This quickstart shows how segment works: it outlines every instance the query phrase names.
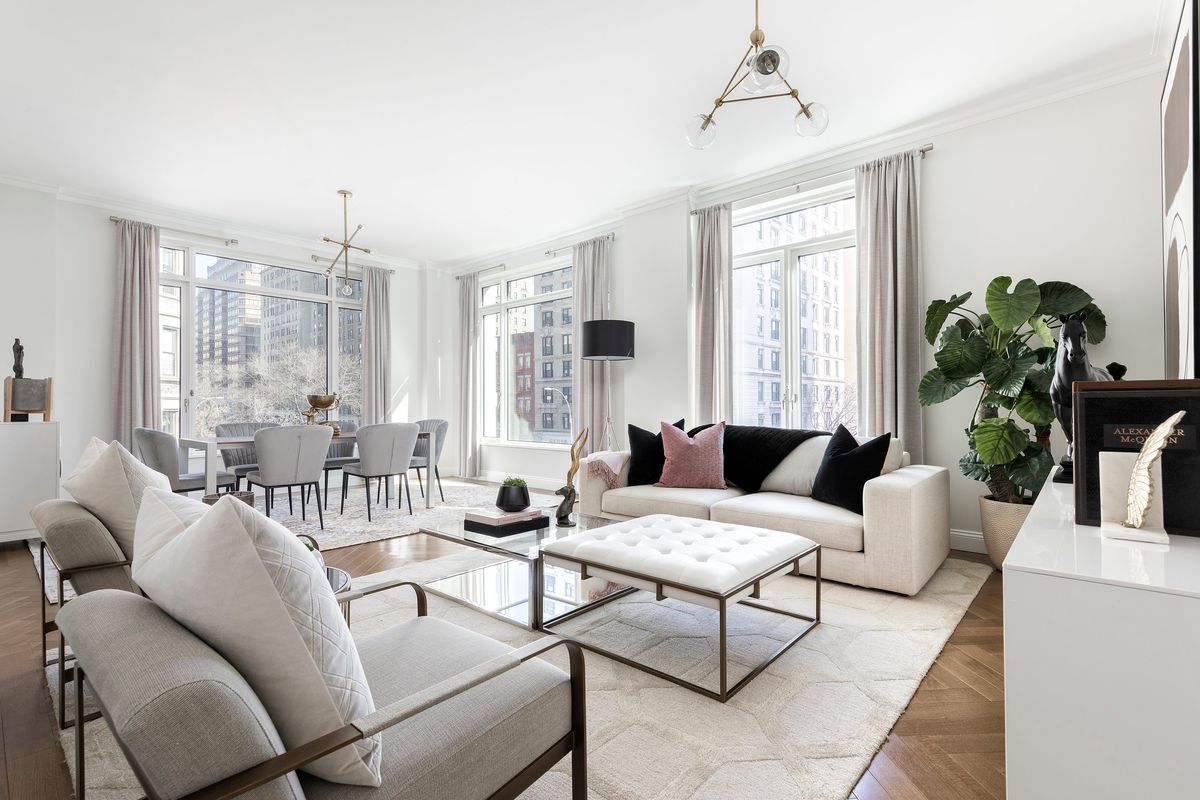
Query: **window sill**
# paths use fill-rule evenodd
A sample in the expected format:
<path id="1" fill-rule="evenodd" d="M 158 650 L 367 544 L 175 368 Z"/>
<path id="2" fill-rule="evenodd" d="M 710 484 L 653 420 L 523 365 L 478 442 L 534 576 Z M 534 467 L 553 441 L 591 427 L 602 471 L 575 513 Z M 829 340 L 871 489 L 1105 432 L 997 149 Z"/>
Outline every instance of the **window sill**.
<path id="1" fill-rule="evenodd" d="M 554 451 L 570 452 L 570 445 L 532 442 L 519 442 L 496 439 L 485 439 L 480 440 L 481 447 Z"/>

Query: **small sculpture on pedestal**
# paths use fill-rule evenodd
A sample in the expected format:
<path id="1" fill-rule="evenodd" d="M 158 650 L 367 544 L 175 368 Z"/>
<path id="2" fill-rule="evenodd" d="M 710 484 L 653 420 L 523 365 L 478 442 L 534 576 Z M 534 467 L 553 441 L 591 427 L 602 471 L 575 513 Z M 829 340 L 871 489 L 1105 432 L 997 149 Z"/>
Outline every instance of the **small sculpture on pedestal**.
<path id="1" fill-rule="evenodd" d="M 1101 534 L 1108 538 L 1163 544 L 1170 543 L 1164 525 L 1162 494 L 1161 455 L 1176 433 L 1176 427 L 1187 412 L 1181 410 L 1162 423 L 1147 436 L 1138 454 L 1100 451 L 1101 515 Z"/>
<path id="2" fill-rule="evenodd" d="M 556 522 L 559 527 L 571 527 L 575 525 L 570 516 L 573 510 L 577 494 L 573 482 L 580 466 L 580 457 L 588 441 L 589 430 L 585 427 L 576 438 L 570 449 L 571 455 L 571 466 L 567 475 L 567 483 L 554 494 L 564 497 L 556 512 Z"/>
<path id="3" fill-rule="evenodd" d="M 20 339 L 16 338 L 12 347 L 14 360 L 13 367 L 13 377 L 21 380 L 24 376 L 23 362 L 24 354 L 24 347 L 21 343 Z"/>
<path id="4" fill-rule="evenodd" d="M 1076 381 L 1108 381 L 1119 380 L 1127 372 L 1125 367 L 1114 362 L 1105 369 L 1093 366 L 1088 358 L 1087 343 L 1086 310 L 1074 314 L 1059 316 L 1062 324 L 1059 334 L 1055 369 L 1050 388 L 1050 396 L 1055 415 L 1063 430 L 1067 441 L 1067 450 L 1054 477 L 1054 482 L 1069 483 L 1073 482 L 1073 447 L 1072 384 Z"/>

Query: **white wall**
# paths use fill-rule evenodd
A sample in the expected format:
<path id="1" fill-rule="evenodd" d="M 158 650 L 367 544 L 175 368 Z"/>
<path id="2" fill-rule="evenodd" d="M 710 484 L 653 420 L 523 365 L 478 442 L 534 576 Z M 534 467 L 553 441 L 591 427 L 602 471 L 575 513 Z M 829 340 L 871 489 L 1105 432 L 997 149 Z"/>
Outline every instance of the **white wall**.
<path id="1" fill-rule="evenodd" d="M 975 292 L 971 305 L 982 311 L 984 288 L 997 275 L 1072 282 L 1091 293 L 1108 318 L 1108 339 L 1089 353 L 1094 363 L 1122 362 L 1130 368 L 1128 379 L 1163 377 L 1162 275 L 1158 111 L 1161 77 L 1152 75 L 935 137 L 936 149 L 924 162 L 922 194 L 925 302 L 969 290 Z M 965 450 L 964 428 L 969 423 L 977 396 L 964 393 L 952 401 L 925 411 L 926 460 L 952 468 L 952 527 L 973 532 L 979 529 L 977 496 L 986 492 L 983 485 L 960 476 L 955 464 Z M 1053 447 L 1058 458 L 1066 445 L 1056 423 Z"/>

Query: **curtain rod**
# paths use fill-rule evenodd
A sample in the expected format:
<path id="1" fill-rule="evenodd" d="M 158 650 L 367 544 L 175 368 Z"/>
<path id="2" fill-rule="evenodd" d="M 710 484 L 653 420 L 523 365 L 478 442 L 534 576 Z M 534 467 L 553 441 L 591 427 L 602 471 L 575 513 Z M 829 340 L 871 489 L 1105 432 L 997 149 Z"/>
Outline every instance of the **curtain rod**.
<path id="1" fill-rule="evenodd" d="M 481 276 L 488 273 L 499 271 L 503 271 L 507 268 L 505 262 L 492 267 L 472 272 L 468 272 L 456 275 L 455 276 L 455 280 L 460 280 L 469 275 Z"/>
<path id="2" fill-rule="evenodd" d="M 738 202 L 742 202 L 782 191 L 782 188 L 776 188 L 740 198 L 738 198 Z M 928 143 L 917 149 L 922 159 L 924 159 L 927 153 L 931 152 L 934 148 L 934 143 Z M 799 192 L 801 189 L 801 184 L 796 184 L 792 187 L 794 192 Z M 691 211 L 691 215 L 695 215 L 699 213 L 699 209 Z"/>
<path id="3" fill-rule="evenodd" d="M 558 248 L 550 249 L 545 251 L 545 255 L 548 257 L 552 257 L 561 251 L 572 249 L 576 245 L 566 245 Z M 611 232 L 600 237 L 594 237 L 610 240 L 610 241 L 615 239 L 615 233 Z"/>

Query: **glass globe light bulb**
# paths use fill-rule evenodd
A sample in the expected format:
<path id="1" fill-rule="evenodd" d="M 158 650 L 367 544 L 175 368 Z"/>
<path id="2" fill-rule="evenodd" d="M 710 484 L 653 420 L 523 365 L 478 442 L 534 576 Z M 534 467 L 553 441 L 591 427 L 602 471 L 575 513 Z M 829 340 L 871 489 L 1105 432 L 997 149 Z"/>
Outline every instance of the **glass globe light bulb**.
<path id="1" fill-rule="evenodd" d="M 685 130 L 685 137 L 688 144 L 695 149 L 704 149 L 714 142 L 716 131 L 716 122 L 710 115 L 700 114 L 693 117 L 688 123 Z"/>
<path id="2" fill-rule="evenodd" d="M 765 45 L 750 56 L 748 63 L 750 70 L 747 82 L 756 86 L 761 91 L 773 89 L 781 86 L 787 75 L 790 64 L 790 60 L 787 52 L 778 46 Z"/>
<path id="3" fill-rule="evenodd" d="M 807 105 L 809 115 L 805 114 L 803 109 L 797 112 L 795 119 L 795 129 L 797 134 L 803 137 L 814 137 L 819 136 L 827 130 L 829 119 L 827 110 L 822 104 L 814 102 Z"/>
<path id="4" fill-rule="evenodd" d="M 350 297 L 354 294 L 354 290 L 349 283 L 345 283 L 340 290 L 340 294 L 346 297 Z"/>

